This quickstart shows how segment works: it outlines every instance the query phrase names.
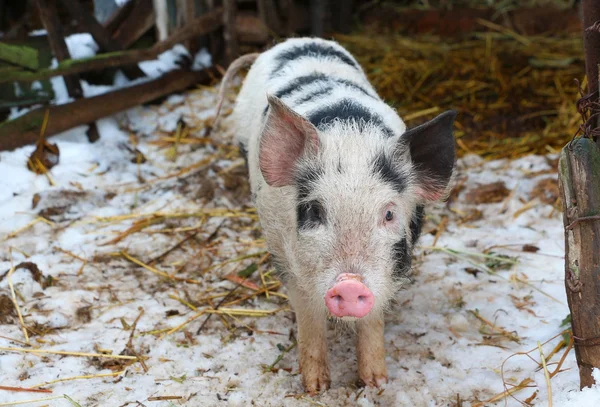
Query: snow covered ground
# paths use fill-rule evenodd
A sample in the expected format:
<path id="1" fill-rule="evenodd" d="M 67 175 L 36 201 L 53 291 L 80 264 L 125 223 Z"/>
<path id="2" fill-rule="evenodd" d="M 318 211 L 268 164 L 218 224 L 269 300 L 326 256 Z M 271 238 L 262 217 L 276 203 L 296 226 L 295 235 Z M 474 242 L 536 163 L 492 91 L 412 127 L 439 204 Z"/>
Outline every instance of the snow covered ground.
<path id="1" fill-rule="evenodd" d="M 512 161 L 485 162 L 473 155 L 460 160 L 456 191 L 449 202 L 428 208 L 427 224 L 415 256 L 413 282 L 397 295 L 397 303 L 386 319 L 386 340 L 389 383 L 384 389 L 358 389 L 353 334 L 331 328 L 329 341 L 332 389 L 314 398 L 303 393 L 297 369 L 293 316 L 285 300 L 285 291 L 272 276 L 251 203 L 243 163 L 231 140 L 227 121 L 207 139 L 201 137 L 214 112 L 215 89 L 202 88 L 169 98 L 160 106 L 140 107 L 98 122 L 101 140 L 88 145 L 83 126 L 51 139 L 60 149 L 60 161 L 47 176 L 31 173 L 25 164 L 34 146 L 0 154 L 0 386 L 47 389 L 46 394 L 0 389 L 0 406 L 27 400 L 47 399 L 22 405 L 41 406 L 283 406 L 518 406 L 521 400 L 537 406 L 549 405 L 548 387 L 540 361 L 539 343 L 553 373 L 567 348 L 558 346 L 564 318 L 568 315 L 563 282 L 564 243 L 561 213 L 554 208 L 556 156 L 531 156 Z M 551 382 L 553 406 L 600 406 L 600 386 L 580 392 L 574 352 L 570 350 Z M 31 341 L 28 346 L 11 298 L 11 284 Z M 235 281 L 238 271 L 252 271 L 252 263 L 259 267 L 240 288 Z M 24 353 L 24 349 L 64 351 L 67 355 Z M 505 398 L 500 394 L 520 383 L 527 386 Z M 204 320 L 220 303 L 220 314 Z M 131 359 L 114 359 L 117 354 Z M 268 297 L 262 287 L 270 287 Z"/>

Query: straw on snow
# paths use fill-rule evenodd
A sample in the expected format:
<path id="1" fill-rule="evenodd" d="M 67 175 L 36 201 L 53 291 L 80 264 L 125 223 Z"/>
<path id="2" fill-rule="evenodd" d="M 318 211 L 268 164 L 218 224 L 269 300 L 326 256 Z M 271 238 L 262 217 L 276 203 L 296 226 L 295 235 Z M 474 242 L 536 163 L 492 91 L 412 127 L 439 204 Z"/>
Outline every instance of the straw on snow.
<path id="1" fill-rule="evenodd" d="M 30 349 L 7 347 L 0 347 L 0 351 L 29 353 L 36 354 L 47 354 L 60 355 L 82 357 L 93 357 L 115 359 L 136 360 L 139 358 L 135 356 L 121 355 L 117 355 L 97 353 L 74 352 L 68 351 L 45 350 L 43 349 Z"/>
<path id="2" fill-rule="evenodd" d="M 542 365 L 543 367 L 545 377 L 547 385 L 548 395 L 548 407 L 552 407 L 552 392 L 550 376 L 547 368 L 546 359 L 543 352 L 540 342 L 538 340 L 538 348 Z"/>
<path id="3" fill-rule="evenodd" d="M 99 378 L 110 377 L 118 376 L 125 373 L 125 370 L 121 371 L 88 375 L 77 376 L 62 378 L 46 382 L 31 386 L 32 390 L 40 387 L 44 387 L 49 385 L 67 381 L 72 381 L 76 380 L 89 379 Z"/>
<path id="4" fill-rule="evenodd" d="M 544 363 L 546 367 L 547 372 L 547 362 L 561 349 L 565 346 L 564 339 L 559 342 L 550 354 L 544 358 L 541 352 L 541 356 L 544 361 L 538 362 L 529 355 L 529 354 L 540 350 L 540 346 L 546 344 L 565 333 L 564 331 L 541 344 L 526 352 L 518 352 L 511 355 L 503 361 L 501 368 L 501 374 L 505 390 L 502 392 L 482 402 L 473 403 L 471 407 L 482 407 L 490 403 L 494 403 L 508 397 L 514 397 L 514 394 L 526 388 L 530 387 L 529 385 L 535 382 L 533 379 L 529 378 L 524 379 L 516 385 L 511 385 L 510 390 L 508 387 L 509 385 L 504 378 L 504 367 L 507 362 L 514 357 L 519 356 L 526 356 L 544 369 Z M 547 386 L 551 386 L 549 381 L 561 371 L 561 367 L 565 360 L 573 345 L 573 339 L 571 335 L 569 342 L 554 371 L 548 374 L 547 379 Z"/>
<path id="5" fill-rule="evenodd" d="M 37 403 L 45 401 L 57 400 L 58 399 L 65 398 L 64 394 L 58 396 L 54 396 L 42 398 L 25 400 L 9 402 L 0 402 L 0 406 L 2 407 L 7 406 L 12 406 L 26 404 Z"/>
<path id="6" fill-rule="evenodd" d="M 29 336 L 27 332 L 27 328 L 24 322 L 22 314 L 19 307 L 14 288 L 11 277 L 15 270 L 14 265 L 7 274 L 7 279 L 11 294 L 11 298 L 15 307 L 18 317 L 19 322 L 21 326 L 25 338 L 25 342 L 29 345 L 30 343 Z"/>

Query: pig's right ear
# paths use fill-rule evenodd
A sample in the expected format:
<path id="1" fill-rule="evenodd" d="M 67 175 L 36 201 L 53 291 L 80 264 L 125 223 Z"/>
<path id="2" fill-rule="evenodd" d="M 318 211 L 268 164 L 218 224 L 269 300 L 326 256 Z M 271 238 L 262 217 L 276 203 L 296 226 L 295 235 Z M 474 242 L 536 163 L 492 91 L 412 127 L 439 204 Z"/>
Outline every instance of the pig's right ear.
<path id="1" fill-rule="evenodd" d="M 316 152 L 319 142 L 316 128 L 306 119 L 293 111 L 278 98 L 268 94 L 269 111 L 259 145 L 259 166 L 266 183 L 273 187 L 281 187 L 291 185 L 294 180 L 294 172 L 296 163 L 306 150 Z"/>
<path id="2" fill-rule="evenodd" d="M 415 128 L 406 131 L 401 137 L 402 142 L 408 145 L 412 162 L 415 167 L 417 183 L 417 194 L 427 201 L 434 201 L 440 199 L 444 195 L 452 175 L 456 156 L 455 147 L 455 140 L 453 134 L 453 124 L 457 114 L 455 111 L 446 111 L 430 121 Z"/>

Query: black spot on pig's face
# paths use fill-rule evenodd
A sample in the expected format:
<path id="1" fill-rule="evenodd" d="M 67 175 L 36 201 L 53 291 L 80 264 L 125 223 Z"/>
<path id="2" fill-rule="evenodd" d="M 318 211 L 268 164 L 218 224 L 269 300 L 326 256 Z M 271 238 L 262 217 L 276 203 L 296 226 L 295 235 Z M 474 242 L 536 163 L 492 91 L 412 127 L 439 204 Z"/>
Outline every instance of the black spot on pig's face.
<path id="1" fill-rule="evenodd" d="M 411 256 L 406 238 L 403 238 L 394 244 L 392 249 L 393 253 L 394 265 L 392 275 L 397 278 L 406 276 L 411 266 Z"/>
<path id="2" fill-rule="evenodd" d="M 397 167 L 393 165 L 392 161 L 384 153 L 380 153 L 375 159 L 372 164 L 372 170 L 383 182 L 387 184 L 398 193 L 401 194 L 405 190 L 407 181 L 405 177 L 398 171 Z"/>
<path id="3" fill-rule="evenodd" d="M 309 198 L 317 183 L 324 173 L 320 167 L 305 167 L 298 170 L 295 179 L 297 206 L 297 224 L 298 230 L 304 230 L 314 228 L 324 224 L 326 220 L 326 211 L 322 203 L 317 200 Z"/>
<path id="4" fill-rule="evenodd" d="M 316 184 L 323 175 L 323 170 L 321 167 L 314 166 L 310 167 L 303 167 L 298 169 L 296 173 L 295 179 L 295 183 L 297 192 L 297 199 L 299 202 L 307 199 L 307 198 L 315 188 Z"/>
<path id="5" fill-rule="evenodd" d="M 299 203 L 297 207 L 297 226 L 299 230 L 303 230 L 315 228 L 326 223 L 326 214 L 325 210 L 323 206 L 319 201 L 314 200 L 312 201 Z"/>
<path id="6" fill-rule="evenodd" d="M 422 226 L 424 219 L 424 209 L 423 205 L 418 205 L 413 213 L 410 224 L 410 232 L 411 244 L 408 243 L 406 236 L 393 245 L 392 249 L 394 262 L 393 276 L 397 278 L 406 276 L 411 267 L 412 257 L 412 249 L 415 243 L 418 239 L 421 232 Z"/>

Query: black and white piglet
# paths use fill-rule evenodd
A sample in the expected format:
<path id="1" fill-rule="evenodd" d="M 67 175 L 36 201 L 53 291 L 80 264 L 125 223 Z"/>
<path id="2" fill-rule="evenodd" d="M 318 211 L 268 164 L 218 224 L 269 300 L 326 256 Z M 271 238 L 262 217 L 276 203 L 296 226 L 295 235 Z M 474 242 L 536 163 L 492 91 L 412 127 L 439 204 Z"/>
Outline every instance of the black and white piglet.
<path id="1" fill-rule="evenodd" d="M 247 157 L 251 188 L 266 242 L 288 291 L 297 318 L 301 373 L 305 390 L 314 392 L 329 388 L 330 382 L 326 338 L 327 317 L 353 321 L 356 325 L 358 369 L 360 379 L 368 386 L 379 386 L 387 381 L 384 342 L 384 313 L 394 295 L 406 280 L 411 264 L 411 252 L 420 232 L 425 202 L 438 200 L 445 194 L 453 172 L 455 152 L 452 130 L 456 112 L 448 111 L 429 122 L 409 130 L 394 110 L 382 101 L 351 54 L 335 42 L 312 38 L 297 38 L 288 40 L 259 55 L 247 57 L 245 61 L 255 60 L 242 86 L 233 113 L 236 138 Z"/>

